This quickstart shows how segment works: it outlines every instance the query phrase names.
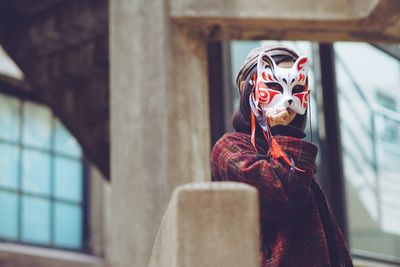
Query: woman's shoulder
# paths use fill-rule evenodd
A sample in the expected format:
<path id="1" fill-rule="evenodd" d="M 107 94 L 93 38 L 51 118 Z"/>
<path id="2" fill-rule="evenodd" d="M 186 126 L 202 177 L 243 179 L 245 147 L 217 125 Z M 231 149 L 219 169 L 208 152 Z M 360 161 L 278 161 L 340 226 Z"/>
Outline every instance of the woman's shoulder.
<path id="1" fill-rule="evenodd" d="M 233 153 L 254 153 L 258 154 L 259 153 L 263 154 L 267 152 L 262 148 L 267 146 L 264 141 L 257 138 L 257 151 L 253 146 L 251 140 L 251 135 L 246 133 L 238 132 L 231 132 L 223 135 L 214 145 L 212 153 L 213 155 L 218 154 L 222 152 Z"/>
<path id="2" fill-rule="evenodd" d="M 256 153 L 257 154 L 268 155 L 269 146 L 265 139 L 260 139 L 256 137 L 256 150 L 253 146 L 251 142 L 251 135 L 246 133 L 238 132 L 231 132 L 223 135 L 216 143 L 213 148 L 212 154 L 218 154 L 222 152 L 232 153 L 235 152 Z M 295 159 L 303 157 L 314 161 L 318 150 L 317 146 L 305 140 L 304 140 L 291 136 L 276 135 L 278 136 L 273 136 L 282 148 L 287 153 Z"/>
<path id="3" fill-rule="evenodd" d="M 235 148 L 237 148 L 254 149 L 251 142 L 251 138 L 250 134 L 239 132 L 231 132 L 229 133 L 225 133 L 215 144 L 213 149 L 224 149 L 235 150 Z"/>
<path id="4" fill-rule="evenodd" d="M 250 142 L 251 137 L 249 134 L 240 132 L 228 132 L 230 133 L 226 133 L 216 142 L 218 143 L 222 143 L 229 142 L 227 143 L 234 142 Z"/>

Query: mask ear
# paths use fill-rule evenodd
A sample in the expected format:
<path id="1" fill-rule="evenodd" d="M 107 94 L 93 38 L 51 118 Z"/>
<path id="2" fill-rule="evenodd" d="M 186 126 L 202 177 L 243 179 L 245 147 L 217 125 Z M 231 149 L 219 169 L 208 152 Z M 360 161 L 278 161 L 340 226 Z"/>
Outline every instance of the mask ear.
<path id="1" fill-rule="evenodd" d="M 298 58 L 294 64 L 293 67 L 294 68 L 299 72 L 307 76 L 308 71 L 309 67 L 309 60 L 308 56 L 302 56 Z"/>
<path id="2" fill-rule="evenodd" d="M 258 58 L 257 65 L 257 77 L 261 77 L 262 74 L 268 66 L 269 67 L 272 69 L 272 73 L 276 67 L 276 65 L 274 61 L 266 52 L 261 52 Z"/>

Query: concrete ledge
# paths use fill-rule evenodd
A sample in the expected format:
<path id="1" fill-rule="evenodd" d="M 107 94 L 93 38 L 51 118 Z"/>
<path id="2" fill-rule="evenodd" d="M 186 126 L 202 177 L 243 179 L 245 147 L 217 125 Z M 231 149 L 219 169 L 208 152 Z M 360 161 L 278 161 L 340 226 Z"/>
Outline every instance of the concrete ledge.
<path id="1" fill-rule="evenodd" d="M 222 1 L 206 0 L 202 1 L 192 0 L 171 0 L 170 17 L 186 31 L 193 35 L 210 40 L 229 40 L 236 39 L 240 40 L 257 39 L 261 40 L 266 39 L 311 40 L 315 41 L 328 42 L 341 40 L 348 41 L 389 42 L 397 44 L 400 40 L 400 0 L 357 0 L 353 1 L 341 0 L 326 0 L 322 1 L 310 0 L 295 1 L 289 0 L 274 1 L 254 0 L 242 1 L 238 0 L 228 1 Z"/>
<path id="2" fill-rule="evenodd" d="M 101 258 L 95 257 L 89 255 L 53 249 L 42 248 L 24 245 L 3 243 L 0 243 L 0 266 L 5 267 L 40 267 L 44 266 L 55 267 L 106 267 L 105 261 Z"/>
<path id="3" fill-rule="evenodd" d="M 392 267 L 399 266 L 398 264 L 392 263 L 394 264 L 385 263 L 381 263 L 376 261 L 366 260 L 357 259 L 353 259 L 354 267 Z"/>
<path id="4" fill-rule="evenodd" d="M 321 20 L 353 20 L 367 17 L 378 4 L 380 0 L 355 0 L 351 1 L 345 0 L 326 0 L 322 1 L 316 0 L 304 0 L 300 1 L 286 0 L 275 1 L 255 0 L 250 0 L 246 1 L 238 0 L 223 1 L 205 0 L 200 1 L 196 0 L 171 0 L 171 13 L 172 17 L 194 17 L 194 16 L 206 18 L 234 18 L 259 19 L 267 18 L 274 19 L 283 19 L 296 20 L 300 19 Z"/>
<path id="5" fill-rule="evenodd" d="M 255 188 L 241 183 L 224 182 L 193 183 L 178 187 L 174 192 L 160 227 L 148 267 L 181 267 L 185 266 L 196 267 L 213 266 L 226 267 L 259 267 L 259 220 L 257 192 Z"/>

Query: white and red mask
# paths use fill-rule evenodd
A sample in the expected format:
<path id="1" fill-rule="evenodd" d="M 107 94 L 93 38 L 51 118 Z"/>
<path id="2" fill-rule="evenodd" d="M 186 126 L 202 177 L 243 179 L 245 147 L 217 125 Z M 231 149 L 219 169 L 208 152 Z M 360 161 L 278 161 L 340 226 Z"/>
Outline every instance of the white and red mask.
<path id="1" fill-rule="evenodd" d="M 289 108 L 299 114 L 303 115 L 307 108 L 309 92 L 308 87 L 308 81 L 307 77 L 308 73 L 308 65 L 309 61 L 307 56 L 302 56 L 298 58 L 291 68 L 285 68 L 279 67 L 271 57 L 265 53 L 261 53 L 258 58 L 257 67 L 257 77 L 255 87 L 254 103 L 259 103 L 264 110 L 275 109 Z"/>

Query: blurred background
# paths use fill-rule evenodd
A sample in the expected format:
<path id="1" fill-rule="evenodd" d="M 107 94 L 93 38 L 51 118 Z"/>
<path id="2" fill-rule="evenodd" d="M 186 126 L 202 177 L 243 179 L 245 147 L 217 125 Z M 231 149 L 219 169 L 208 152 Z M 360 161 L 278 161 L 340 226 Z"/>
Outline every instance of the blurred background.
<path id="1" fill-rule="evenodd" d="M 316 42 L 294 41 L 282 41 L 302 54 L 310 55 L 312 64 L 309 76 L 312 93 L 309 121 L 306 127 L 307 139 L 319 146 L 318 167 L 318 177 L 337 212 L 344 215 L 338 218 L 346 229 L 351 248 L 354 255 L 400 261 L 400 173 L 397 167 L 400 163 L 400 144 L 399 139 L 400 115 L 399 108 L 400 60 L 399 55 L 391 52 L 395 50 L 400 51 L 398 45 L 386 47 L 359 42 L 333 42 L 332 47 L 332 58 L 322 54 L 324 48 Z M 326 155 L 327 143 L 327 136 L 322 125 L 333 122 L 324 121 L 324 106 L 330 106 L 337 98 L 338 127 L 341 138 L 341 146 L 336 156 L 342 160 L 344 188 L 332 188 L 337 186 L 338 175 L 329 170 L 329 161 L 333 159 Z M 241 65 L 249 50 L 269 41 L 233 41 L 226 44 L 230 63 L 228 80 L 233 81 Z M 335 95 L 327 98 L 323 98 L 324 87 L 326 77 L 321 74 L 326 63 L 334 66 L 327 75 L 334 79 L 336 86 Z M 225 90 L 232 90 L 224 95 L 231 95 L 231 101 L 226 108 L 228 114 L 238 106 L 238 91 L 232 82 Z M 231 130 L 230 120 L 226 120 L 225 128 Z M 343 202 L 341 207 L 336 203 Z"/>
<path id="2" fill-rule="evenodd" d="M 194 181 L 209 181 L 209 155 L 212 145 L 226 132 L 232 131 L 230 118 L 238 103 L 238 91 L 234 84 L 237 71 L 249 51 L 262 43 L 280 41 L 309 56 L 312 64 L 309 75 L 312 94 L 306 138 L 319 146 L 318 177 L 349 243 L 353 257 L 360 262 L 358 266 L 400 266 L 400 74 L 400 7 L 397 1 L 386 0 L 348 3 L 344 1 L 327 1 L 320 5 L 312 1 L 303 0 L 296 4 L 285 1 L 271 5 L 271 13 L 257 14 L 250 8 L 247 14 L 244 7 L 260 5 L 260 1 L 244 4 L 238 0 L 226 10 L 222 3 L 183 1 L 91 0 L 79 1 L 51 0 L 30 1 L 24 0 L 0 1 L 0 266 L 146 266 L 161 219 L 172 192 L 177 185 Z M 304 9 L 293 13 L 291 9 L 303 5 Z M 168 97 L 172 91 L 179 97 Z"/>

